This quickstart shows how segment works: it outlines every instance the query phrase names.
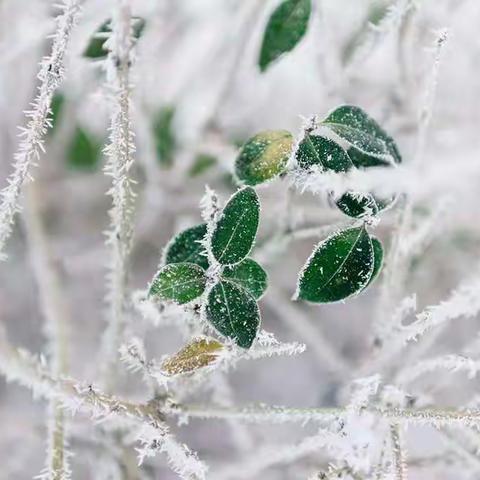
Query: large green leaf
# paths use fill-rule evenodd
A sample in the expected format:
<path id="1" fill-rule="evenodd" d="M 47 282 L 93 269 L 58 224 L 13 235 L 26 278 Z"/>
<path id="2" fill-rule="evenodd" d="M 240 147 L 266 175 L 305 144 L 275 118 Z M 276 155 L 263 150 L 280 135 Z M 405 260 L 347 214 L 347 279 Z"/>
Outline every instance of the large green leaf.
<path id="1" fill-rule="evenodd" d="M 111 33 L 111 19 L 107 19 L 96 31 L 91 38 L 83 54 L 84 57 L 95 59 L 105 58 L 108 52 L 105 48 L 105 43 L 109 34 Z M 132 17 L 132 32 L 133 38 L 138 39 L 142 34 L 146 23 L 144 19 L 139 17 Z"/>
<path id="2" fill-rule="evenodd" d="M 256 336 L 259 327 L 260 319 L 260 313 L 256 302 L 252 295 L 246 290 L 233 282 L 226 280 L 222 280 L 213 287 L 209 294 L 206 312 L 208 319 L 218 332 L 227 337 L 233 339 L 238 346 L 245 348 L 249 348 L 252 344 Z"/>
<path id="3" fill-rule="evenodd" d="M 364 226 L 341 231 L 334 234 L 318 245 L 311 256 L 307 261 L 300 274 L 297 289 L 297 298 L 318 303 L 327 303 L 341 300 L 358 293 L 366 286 L 370 279 L 374 268 L 374 253 L 371 240 Z"/>
<path id="4" fill-rule="evenodd" d="M 265 71 L 269 65 L 283 54 L 292 50 L 299 42 L 306 32 L 311 12 L 311 0 L 284 0 L 273 12 L 267 24 L 264 34 L 258 63 L 261 71 Z"/>
<path id="5" fill-rule="evenodd" d="M 394 141 L 382 128 L 379 124 L 359 107 L 348 105 L 343 105 L 332 111 L 325 119 L 322 124 L 330 129 L 362 153 L 370 156 L 382 158 L 386 160 L 390 158 L 397 163 L 401 162 L 401 157 L 397 147 Z"/>
<path id="6" fill-rule="evenodd" d="M 205 291 L 206 281 L 205 271 L 198 265 L 191 263 L 173 263 L 165 266 L 158 272 L 150 287 L 149 295 L 154 296 L 162 300 L 170 300 L 180 304 L 188 303 L 198 297 Z"/>
<path id="7" fill-rule="evenodd" d="M 247 258 L 238 264 L 224 269 L 222 276 L 244 288 L 250 292 L 254 298 L 259 299 L 263 294 L 267 288 L 268 280 L 267 274 L 263 268 L 258 263 L 251 259 Z"/>
<path id="8" fill-rule="evenodd" d="M 238 263 L 248 255 L 253 245 L 255 239 L 259 221 L 259 214 L 260 206 L 258 197 L 254 189 L 250 187 L 245 187 L 234 194 L 225 207 L 214 229 L 211 242 L 212 252 L 214 256 L 221 265 L 230 265 Z"/>
<path id="9" fill-rule="evenodd" d="M 101 146 L 100 142 L 85 130 L 80 127 L 77 127 L 67 150 L 67 163 L 72 169 L 86 171 L 92 171 L 97 168 L 101 154 Z"/>
<path id="10" fill-rule="evenodd" d="M 326 170 L 332 170 L 336 172 L 345 172 L 354 166 L 346 151 L 333 140 L 306 132 L 304 137 L 298 147 L 296 154 L 296 158 L 299 168 L 308 169 L 312 166 L 317 165 Z"/>
<path id="11" fill-rule="evenodd" d="M 173 121 L 175 113 L 174 107 L 170 106 L 166 106 L 159 111 L 154 119 L 152 126 L 156 152 L 158 161 L 163 167 L 170 167 L 173 165 L 174 155 L 177 145 L 177 140 L 176 140 L 173 128 Z"/>
<path id="12" fill-rule="evenodd" d="M 188 228 L 177 235 L 168 243 L 163 254 L 164 264 L 187 262 L 196 264 L 207 270 L 209 264 L 206 255 L 204 246 L 201 242 L 204 238 L 207 231 L 206 224 L 201 224 L 196 226 Z"/>
<path id="13" fill-rule="evenodd" d="M 289 131 L 282 130 L 275 130 L 261 132 L 248 140 L 243 146 L 235 162 L 235 173 L 238 179 L 244 183 L 250 185 L 255 185 L 271 179 L 279 175 L 284 172 L 293 146 L 293 138 Z"/>

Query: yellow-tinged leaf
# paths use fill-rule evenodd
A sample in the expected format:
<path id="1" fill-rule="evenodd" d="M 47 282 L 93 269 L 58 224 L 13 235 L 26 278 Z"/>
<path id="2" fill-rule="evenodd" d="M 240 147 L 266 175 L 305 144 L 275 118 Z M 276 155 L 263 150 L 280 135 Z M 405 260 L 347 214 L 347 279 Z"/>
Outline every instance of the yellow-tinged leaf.
<path id="1" fill-rule="evenodd" d="M 171 357 L 164 361 L 162 365 L 162 370 L 169 375 L 174 375 L 191 372 L 203 367 L 207 366 L 214 362 L 223 348 L 222 344 L 216 340 L 211 338 L 198 338 L 193 340 Z"/>

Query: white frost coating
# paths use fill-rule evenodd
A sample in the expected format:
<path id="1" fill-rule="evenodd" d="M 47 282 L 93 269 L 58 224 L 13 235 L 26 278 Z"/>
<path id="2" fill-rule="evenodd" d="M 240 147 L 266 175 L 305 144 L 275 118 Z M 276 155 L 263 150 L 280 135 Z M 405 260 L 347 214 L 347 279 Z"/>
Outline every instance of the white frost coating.
<path id="1" fill-rule="evenodd" d="M 257 450 L 253 456 L 250 456 L 238 464 L 234 464 L 223 469 L 215 475 L 212 476 L 212 480 L 229 479 L 244 479 L 262 478 L 258 475 L 264 470 L 275 465 L 284 465 L 295 461 L 307 455 L 327 449 L 335 456 L 341 457 L 344 456 L 344 449 L 347 445 L 337 433 L 326 430 L 320 430 L 317 434 L 306 438 L 296 444 L 291 444 L 276 446 L 268 446 Z"/>
<path id="2" fill-rule="evenodd" d="M 397 378 L 397 382 L 401 385 L 407 385 L 415 380 L 419 377 L 427 373 L 440 369 L 444 369 L 452 372 L 465 371 L 469 379 L 474 379 L 480 369 L 480 361 L 461 355 L 452 354 L 437 357 L 421 361 L 403 370 Z"/>
<path id="3" fill-rule="evenodd" d="M 357 415 L 367 407 L 372 396 L 376 394 L 380 385 L 381 380 L 380 375 L 376 374 L 369 377 L 361 378 L 354 381 L 351 386 L 353 391 L 347 408 L 352 414 Z"/>
<path id="4" fill-rule="evenodd" d="M 20 210 L 19 199 L 24 182 L 32 179 L 30 170 L 40 158 L 41 153 L 44 152 L 44 136 L 51 124 L 48 117 L 51 113 L 50 107 L 53 95 L 64 79 L 64 60 L 71 32 L 76 22 L 80 10 L 81 0 L 64 0 L 58 7 L 63 11 L 56 19 L 57 28 L 53 37 L 51 54 L 42 60 L 38 78 L 40 82 L 38 89 L 38 95 L 31 105 L 31 110 L 26 111 L 25 115 L 28 120 L 26 127 L 21 127 L 20 144 L 14 158 L 13 172 L 7 180 L 8 185 L 0 192 L 0 261 L 6 258 L 3 252 L 7 241 L 11 233 L 15 215 Z"/>
<path id="5" fill-rule="evenodd" d="M 133 183 L 129 172 L 134 160 L 132 155 L 135 151 L 131 121 L 131 101 L 130 68 L 133 58 L 132 53 L 133 43 L 132 18 L 128 1 L 119 0 L 117 8 L 114 9 L 112 21 L 112 33 L 105 43 L 109 51 L 106 63 L 108 85 L 110 90 L 112 107 L 110 128 L 109 143 L 105 150 L 108 160 L 104 173 L 112 178 L 112 186 L 107 193 L 111 195 L 113 205 L 110 211 L 111 227 L 107 234 L 107 243 L 111 249 L 109 267 L 107 301 L 109 306 L 108 315 L 108 325 L 104 335 L 102 368 L 104 369 L 104 378 L 110 389 L 115 380 L 115 366 L 117 354 L 125 326 L 125 316 L 127 276 L 127 265 L 131 247 L 133 228 L 133 204 L 135 195 L 132 188 Z"/>
<path id="6" fill-rule="evenodd" d="M 167 429 L 154 422 L 150 425 L 144 425 L 141 429 L 138 435 L 139 440 L 142 446 L 137 449 L 139 456 L 139 466 L 143 463 L 144 459 L 155 455 L 158 451 L 164 453 L 167 457 L 169 465 L 183 480 L 204 480 L 208 469 L 204 463 L 199 460 L 197 454 L 189 449 L 185 444 L 179 443 Z"/>

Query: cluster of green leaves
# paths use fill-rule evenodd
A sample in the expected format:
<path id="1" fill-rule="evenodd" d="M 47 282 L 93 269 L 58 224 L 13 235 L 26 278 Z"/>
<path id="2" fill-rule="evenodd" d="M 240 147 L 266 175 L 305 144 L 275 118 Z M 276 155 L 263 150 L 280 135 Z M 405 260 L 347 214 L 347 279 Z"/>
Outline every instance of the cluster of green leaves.
<path id="1" fill-rule="evenodd" d="M 394 141 L 379 124 L 359 107 L 344 105 L 333 110 L 319 123 L 318 128 L 307 128 L 295 151 L 293 147 L 293 136 L 285 130 L 262 132 L 249 139 L 242 147 L 235 161 L 235 175 L 240 182 L 249 185 L 257 185 L 286 174 L 291 164 L 301 175 L 309 175 L 311 171 L 345 173 L 355 169 L 366 169 L 374 167 L 392 167 L 401 162 L 401 156 Z M 380 271 L 383 258 L 383 247 L 377 239 L 369 235 L 365 226 L 345 230 L 337 233 L 318 246 L 301 272 L 297 292 L 298 297 L 305 300 L 322 303 L 338 301 L 360 292 L 370 284 Z M 395 197 L 381 198 L 370 192 L 347 191 L 333 201 L 344 214 L 354 218 L 367 220 L 393 204 Z M 289 160 L 293 155 L 295 160 L 289 164 Z M 327 128 L 331 133 L 325 137 Z"/>
<path id="2" fill-rule="evenodd" d="M 164 301 L 173 301 L 179 304 L 191 302 L 201 297 L 202 306 L 211 325 L 221 334 L 234 340 L 239 347 L 249 348 L 256 337 L 260 322 L 260 313 L 257 303 L 267 288 L 267 274 L 260 265 L 248 256 L 253 246 L 258 228 L 260 208 L 258 196 L 253 188 L 245 187 L 234 194 L 224 208 L 210 233 L 205 223 L 185 230 L 171 240 L 165 249 L 163 256 L 163 266 L 156 275 L 150 287 L 149 294 Z M 216 264 L 212 267 L 215 271 L 212 279 L 208 250 L 210 250 L 211 261 Z"/>

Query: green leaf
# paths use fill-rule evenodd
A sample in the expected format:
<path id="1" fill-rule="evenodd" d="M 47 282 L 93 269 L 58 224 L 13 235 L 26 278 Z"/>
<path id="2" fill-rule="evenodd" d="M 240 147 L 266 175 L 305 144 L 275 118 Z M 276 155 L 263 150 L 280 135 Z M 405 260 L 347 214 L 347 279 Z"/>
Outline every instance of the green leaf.
<path id="1" fill-rule="evenodd" d="M 51 106 L 51 127 L 47 133 L 51 136 L 58 125 L 61 115 L 65 101 L 65 97 L 60 93 L 55 93 L 52 99 Z"/>
<path id="2" fill-rule="evenodd" d="M 206 281 L 205 271 L 198 265 L 191 263 L 174 263 L 164 266 L 158 273 L 152 283 L 149 291 L 149 295 L 157 297 L 162 300 L 170 300 L 180 304 L 188 303 L 198 297 L 205 291 Z"/>
<path id="3" fill-rule="evenodd" d="M 227 280 L 222 280 L 213 287 L 209 294 L 206 312 L 208 319 L 218 332 L 225 336 L 234 340 L 237 345 L 244 348 L 248 348 L 252 345 L 257 333 L 260 321 L 260 313 L 256 301 L 250 293 L 243 288 L 234 283 Z"/>
<path id="4" fill-rule="evenodd" d="M 111 32 L 110 19 L 108 19 L 100 26 L 91 38 L 89 43 L 82 56 L 93 59 L 105 58 L 108 52 L 104 49 L 104 45 L 107 39 L 107 35 Z"/>
<path id="5" fill-rule="evenodd" d="M 196 338 L 175 354 L 167 359 L 162 363 L 161 368 L 166 375 L 174 375 L 192 372 L 209 365 L 216 361 L 223 348 L 223 344 L 212 338 Z"/>
<path id="6" fill-rule="evenodd" d="M 371 240 L 364 226 L 341 231 L 332 235 L 317 246 L 300 273 L 297 289 L 297 298 L 318 303 L 326 303 L 339 301 L 358 293 L 366 286 L 370 279 L 374 268 L 374 254 Z"/>
<path id="7" fill-rule="evenodd" d="M 343 105 L 332 111 L 321 124 L 329 128 L 346 141 L 362 153 L 371 156 L 384 159 L 388 161 L 390 158 L 396 163 L 401 163 L 401 157 L 397 147 L 393 139 L 382 129 L 378 123 L 358 107 L 349 105 Z"/>
<path id="8" fill-rule="evenodd" d="M 94 171 L 98 165 L 101 153 L 101 146 L 99 142 L 80 127 L 77 127 L 74 133 L 72 140 L 67 149 L 67 162 L 68 166 L 75 170 Z"/>
<path id="9" fill-rule="evenodd" d="M 207 269 L 209 265 L 204 246 L 200 243 L 205 237 L 207 230 L 206 224 L 202 224 L 186 229 L 174 237 L 167 245 L 164 251 L 163 257 L 164 259 L 163 263 L 168 264 L 184 262 L 193 263 L 198 265 L 205 269 Z"/>
<path id="10" fill-rule="evenodd" d="M 194 160 L 194 161 L 190 167 L 188 174 L 190 177 L 194 177 L 199 176 L 203 174 L 217 163 L 217 159 L 214 155 L 204 154 L 200 153 Z"/>
<path id="11" fill-rule="evenodd" d="M 326 170 L 332 170 L 336 172 L 345 172 L 354 166 L 346 151 L 333 140 L 306 132 L 304 138 L 299 145 L 296 154 L 296 159 L 299 166 L 304 169 L 308 169 L 312 166 L 317 165 Z"/>
<path id="12" fill-rule="evenodd" d="M 337 207 L 345 214 L 351 217 L 358 218 L 369 216 L 373 216 L 378 213 L 379 209 L 374 196 L 370 194 L 358 193 L 349 191 L 342 195 L 336 202 Z"/>
<path id="13" fill-rule="evenodd" d="M 254 189 L 250 187 L 245 187 L 234 194 L 225 207 L 217 223 L 213 232 L 211 245 L 213 255 L 220 264 L 225 265 L 230 265 L 238 263 L 244 259 L 249 253 L 253 245 L 256 236 L 259 220 L 259 214 L 260 206 L 258 197 Z"/>
<path id="14" fill-rule="evenodd" d="M 305 34 L 310 16 L 311 12 L 311 0 L 284 0 L 273 12 L 267 24 L 264 34 L 258 63 L 261 71 L 265 71 L 269 65 L 283 54 L 292 50 L 299 42 Z"/>
<path id="15" fill-rule="evenodd" d="M 105 48 L 105 43 L 111 31 L 111 19 L 108 19 L 101 25 L 93 35 L 83 54 L 84 57 L 95 59 L 105 58 L 109 52 Z M 145 19 L 138 17 L 132 17 L 132 33 L 134 38 L 138 40 L 142 34 L 146 24 Z"/>
<path id="16" fill-rule="evenodd" d="M 267 288 L 268 280 L 267 274 L 263 268 L 258 263 L 251 259 L 247 258 L 238 264 L 224 269 L 222 274 L 223 278 L 227 279 L 246 289 L 257 300 L 261 297 Z"/>
<path id="17" fill-rule="evenodd" d="M 248 140 L 243 146 L 235 162 L 235 173 L 238 179 L 244 183 L 250 185 L 255 185 L 271 179 L 283 173 L 287 164 L 293 145 L 293 138 L 289 131 L 282 130 L 272 130 L 259 133 Z"/>
<path id="18" fill-rule="evenodd" d="M 175 113 L 175 108 L 171 106 L 168 106 L 161 109 L 155 118 L 152 126 L 158 162 L 164 167 L 170 167 L 173 165 L 174 155 L 177 145 L 177 144 L 173 128 L 173 121 Z"/>
<path id="19" fill-rule="evenodd" d="M 364 288 L 367 288 L 377 277 L 380 272 L 383 262 L 384 254 L 383 247 L 380 241 L 376 237 L 370 236 L 371 240 L 374 254 L 374 262 L 373 271 L 371 276 L 367 284 Z"/>

